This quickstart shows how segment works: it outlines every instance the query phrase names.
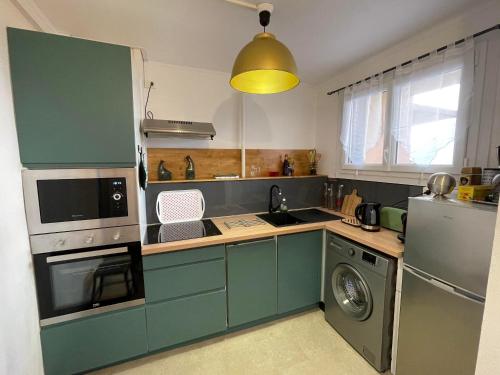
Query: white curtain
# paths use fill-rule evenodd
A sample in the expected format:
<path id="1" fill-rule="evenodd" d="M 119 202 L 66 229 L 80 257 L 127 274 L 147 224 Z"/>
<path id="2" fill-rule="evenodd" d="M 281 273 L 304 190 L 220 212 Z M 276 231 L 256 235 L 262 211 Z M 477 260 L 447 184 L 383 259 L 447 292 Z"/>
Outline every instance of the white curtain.
<path id="1" fill-rule="evenodd" d="M 344 97 L 342 120 L 340 139 L 342 145 L 345 153 L 345 164 L 360 165 L 366 164 L 366 155 L 369 150 L 374 147 L 383 135 L 384 118 L 383 93 L 384 89 L 383 80 L 383 76 L 379 75 L 361 83 L 352 86 L 345 89 L 343 93 Z"/>
<path id="2" fill-rule="evenodd" d="M 474 61 L 473 39 L 471 38 L 457 46 L 451 45 L 445 50 L 441 52 L 435 51 L 425 58 L 397 68 L 395 73 L 392 98 L 391 133 L 397 144 L 397 149 L 393 163 L 397 165 L 453 165 L 463 152 L 466 130 L 469 125 L 468 116 L 473 87 Z"/>

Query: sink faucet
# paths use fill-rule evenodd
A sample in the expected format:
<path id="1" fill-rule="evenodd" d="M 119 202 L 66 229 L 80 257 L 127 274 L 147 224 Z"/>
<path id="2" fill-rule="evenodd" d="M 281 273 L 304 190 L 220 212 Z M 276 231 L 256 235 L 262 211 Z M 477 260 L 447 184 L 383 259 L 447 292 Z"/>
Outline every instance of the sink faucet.
<path id="1" fill-rule="evenodd" d="M 285 199 L 280 188 L 276 185 L 272 185 L 270 189 L 269 208 L 269 213 L 273 213 L 279 210 L 284 200 Z M 277 194 L 278 203 L 277 205 L 273 205 L 273 199 L 274 199 Z"/>

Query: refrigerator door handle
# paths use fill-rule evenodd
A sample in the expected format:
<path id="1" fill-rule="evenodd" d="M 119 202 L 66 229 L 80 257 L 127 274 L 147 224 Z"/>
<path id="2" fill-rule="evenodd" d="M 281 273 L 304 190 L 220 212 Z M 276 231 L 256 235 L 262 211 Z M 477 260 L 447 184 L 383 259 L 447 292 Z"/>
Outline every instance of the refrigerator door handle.
<path id="1" fill-rule="evenodd" d="M 407 266 L 404 266 L 404 270 L 410 273 L 414 276 L 422 280 L 431 284 L 436 287 L 441 289 L 456 296 L 467 300 L 473 302 L 480 304 L 484 304 L 485 299 L 470 293 L 465 292 L 450 285 L 444 283 L 418 271 Z M 404 278 L 403 281 L 404 284 Z"/>

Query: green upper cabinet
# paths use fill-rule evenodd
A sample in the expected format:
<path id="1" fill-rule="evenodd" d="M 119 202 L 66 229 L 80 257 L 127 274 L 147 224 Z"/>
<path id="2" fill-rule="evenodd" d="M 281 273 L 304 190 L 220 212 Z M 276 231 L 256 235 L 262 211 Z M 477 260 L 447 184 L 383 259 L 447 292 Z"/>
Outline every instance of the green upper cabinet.
<path id="1" fill-rule="evenodd" d="M 228 326 L 233 327 L 277 314 L 276 244 L 274 238 L 241 243 L 226 246 L 227 252 L 227 277 L 228 299 Z"/>
<path id="2" fill-rule="evenodd" d="M 34 168 L 76 166 L 86 167 L 125 166 L 135 165 L 133 104 L 130 49 L 127 47 L 44 33 L 8 28 L 7 32 L 8 38 L 11 76 L 17 129 L 21 160 L 24 166 Z"/>
<path id="3" fill-rule="evenodd" d="M 322 241 L 322 231 L 310 232 L 278 236 L 278 313 L 283 313 L 318 303 L 320 301 L 321 287 Z"/>

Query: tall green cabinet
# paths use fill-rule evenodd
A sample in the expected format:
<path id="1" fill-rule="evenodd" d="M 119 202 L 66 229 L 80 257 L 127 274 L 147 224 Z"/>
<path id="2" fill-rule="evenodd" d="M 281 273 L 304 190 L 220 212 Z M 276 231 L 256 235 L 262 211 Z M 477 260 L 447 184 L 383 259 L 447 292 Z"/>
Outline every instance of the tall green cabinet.
<path id="1" fill-rule="evenodd" d="M 7 32 L 11 75 L 17 130 L 22 165 L 30 168 L 59 167 L 106 167 L 135 165 L 133 99 L 132 92 L 131 55 L 128 47 L 26 30 L 8 28 Z"/>

